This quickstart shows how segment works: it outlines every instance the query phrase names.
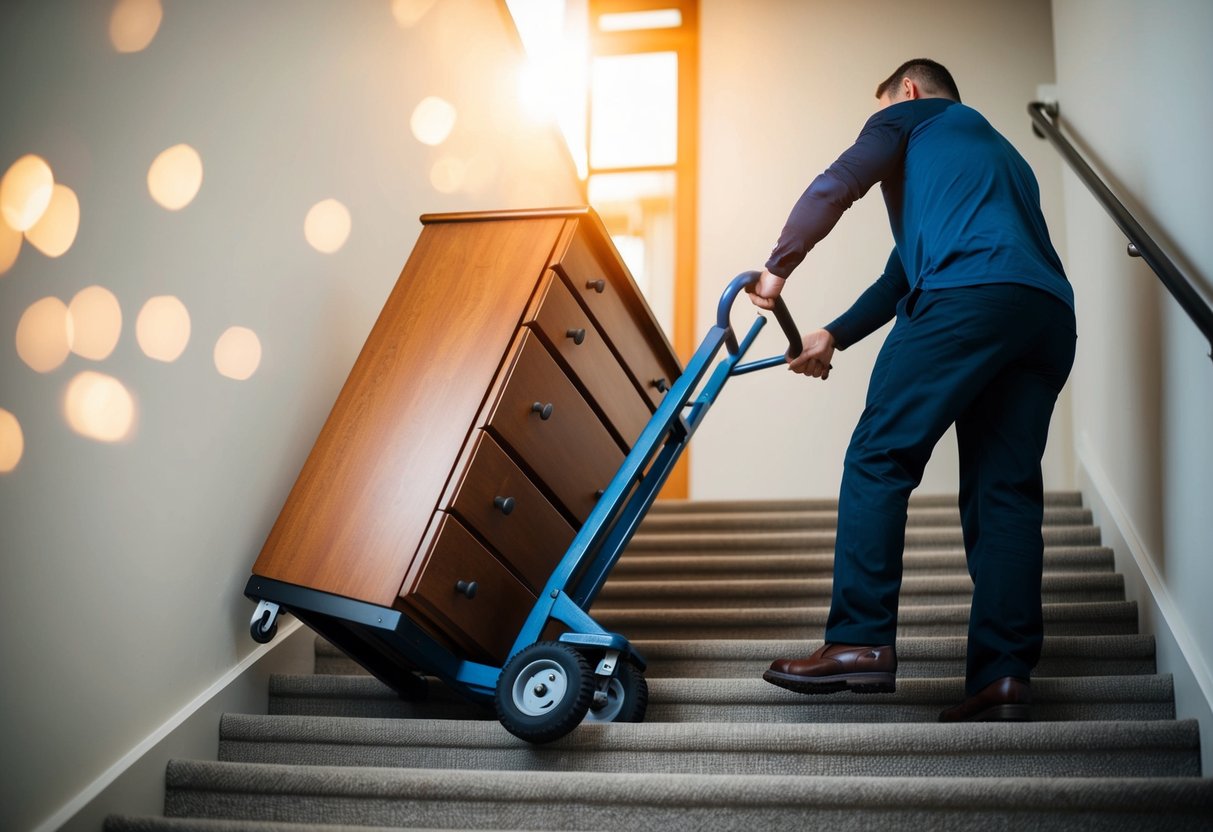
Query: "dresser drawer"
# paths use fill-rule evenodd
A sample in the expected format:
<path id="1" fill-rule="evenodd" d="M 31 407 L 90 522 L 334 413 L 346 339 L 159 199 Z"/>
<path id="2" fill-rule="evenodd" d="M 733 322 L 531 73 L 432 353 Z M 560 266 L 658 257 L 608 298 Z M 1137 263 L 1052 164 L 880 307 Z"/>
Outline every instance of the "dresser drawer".
<path id="1" fill-rule="evenodd" d="M 446 634 L 500 663 L 505 659 L 522 625 L 535 603 L 536 596 L 528 590 L 452 516 L 443 514 L 438 518 L 439 528 L 417 581 L 401 596 L 407 605 L 414 605 Z M 476 586 L 471 598 L 457 588 L 460 582 Z"/>
<path id="2" fill-rule="evenodd" d="M 580 523 L 586 519 L 598 499 L 598 492 L 606 487 L 623 461 L 623 451 L 534 333 L 525 329 L 503 390 L 492 408 L 485 428 L 517 459 L 523 462 L 561 505 Z"/>
<path id="3" fill-rule="evenodd" d="M 636 317 L 642 313 L 635 312 L 625 300 L 619 282 L 628 279 L 614 268 L 604 267 L 583 236 L 580 228 L 572 238 L 566 251 L 555 265 L 599 325 L 600 330 L 606 333 L 614 350 L 618 353 L 636 383 L 655 407 L 661 403 L 664 393 L 680 373 L 667 342 L 655 331 L 647 337 L 644 331 L 657 328 L 654 322 L 647 318 L 643 327 Z M 662 342 L 652 344 L 650 338 Z"/>
<path id="4" fill-rule="evenodd" d="M 529 479 L 489 435 L 481 431 L 471 460 L 462 477 L 449 508 L 462 522 L 475 531 L 520 575 L 533 591 L 541 590 L 574 537 L 574 530 Z"/>
<path id="5" fill-rule="evenodd" d="M 587 394 L 589 399 L 604 415 L 607 421 L 630 450 L 651 416 L 653 409 L 647 398 L 643 397 L 609 348 L 601 333 L 566 285 L 555 273 L 549 271 L 541 287 L 542 298 L 538 310 L 530 323 L 542 333 L 571 370 L 575 381 Z"/>

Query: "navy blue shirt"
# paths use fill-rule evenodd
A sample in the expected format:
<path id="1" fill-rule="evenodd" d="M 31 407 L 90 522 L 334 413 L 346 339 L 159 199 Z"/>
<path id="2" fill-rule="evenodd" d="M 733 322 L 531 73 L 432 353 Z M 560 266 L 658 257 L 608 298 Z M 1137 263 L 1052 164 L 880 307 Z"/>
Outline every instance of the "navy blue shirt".
<path id="1" fill-rule="evenodd" d="M 976 111 L 950 99 L 930 98 L 895 103 L 872 115 L 854 144 L 813 181 L 797 202 L 765 267 L 773 273 L 786 278 L 837 222 L 843 212 L 880 181 L 896 246 L 882 275 L 846 314 L 827 327 L 843 349 L 891 319 L 899 298 L 915 287 L 925 290 L 1006 282 L 1024 284 L 1049 292 L 1073 308 L 1073 293 L 1040 211 L 1039 189 L 1032 171 L 1014 147 Z"/>

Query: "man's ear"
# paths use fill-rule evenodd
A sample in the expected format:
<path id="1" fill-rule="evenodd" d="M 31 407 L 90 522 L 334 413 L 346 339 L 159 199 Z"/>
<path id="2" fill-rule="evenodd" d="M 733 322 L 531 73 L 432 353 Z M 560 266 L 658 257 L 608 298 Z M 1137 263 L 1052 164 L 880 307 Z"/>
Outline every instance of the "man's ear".
<path id="1" fill-rule="evenodd" d="M 902 78 L 901 84 L 902 100 L 915 100 L 922 97 L 922 91 L 916 82 L 907 76 Z"/>

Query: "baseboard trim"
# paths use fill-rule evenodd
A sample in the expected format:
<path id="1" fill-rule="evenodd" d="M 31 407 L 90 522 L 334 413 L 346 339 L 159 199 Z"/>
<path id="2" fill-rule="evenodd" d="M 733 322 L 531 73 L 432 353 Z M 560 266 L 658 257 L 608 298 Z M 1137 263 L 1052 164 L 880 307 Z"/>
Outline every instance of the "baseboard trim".
<path id="1" fill-rule="evenodd" d="M 1187 665 L 1209 711 L 1213 713 L 1213 676 L 1183 615 L 1158 570 L 1155 559 L 1142 539 L 1131 516 L 1120 499 L 1110 477 L 1102 466 L 1086 432 L 1080 432 L 1076 448 L 1078 460 L 1086 476 L 1125 545 L 1152 598 L 1153 603 L 1184 661 Z"/>
<path id="2" fill-rule="evenodd" d="M 161 815 L 163 811 L 165 763 L 171 758 L 215 759 L 218 745 L 218 718 L 225 712 L 243 710 L 260 702 L 260 711 L 265 712 L 268 696 L 267 678 L 274 673 L 312 671 L 307 663 L 314 660 L 314 636 L 298 619 L 281 619 L 279 633 L 272 642 L 258 647 L 125 754 L 87 787 L 34 829 L 34 832 L 80 831 L 95 832 L 101 828 L 105 817 L 111 813 Z"/>

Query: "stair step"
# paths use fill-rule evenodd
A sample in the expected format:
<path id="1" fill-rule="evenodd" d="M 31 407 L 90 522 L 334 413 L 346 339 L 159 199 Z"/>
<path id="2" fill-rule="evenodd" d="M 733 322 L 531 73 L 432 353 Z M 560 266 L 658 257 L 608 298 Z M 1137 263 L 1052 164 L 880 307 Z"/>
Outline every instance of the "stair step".
<path id="1" fill-rule="evenodd" d="M 1208 829 L 1208 817 L 1213 808 L 1213 780 L 1187 777 L 1090 779 L 1079 777 L 989 779 L 974 777 L 856 777 L 841 783 L 834 777 L 759 775 L 744 778 L 714 774 L 566 773 L 554 778 L 548 772 L 526 772 L 307 767 L 206 762 L 171 761 L 167 768 L 166 815 L 255 821 L 339 823 L 355 819 L 359 824 L 474 829 L 624 829 L 675 832 L 713 828 L 753 829 L 818 826 L 842 832 L 882 828 L 970 829 L 991 828 L 1045 832 L 1080 829 L 1184 831 Z"/>
<path id="2" fill-rule="evenodd" d="M 834 509 L 810 509 L 791 511 L 706 511 L 658 514 L 646 516 L 640 527 L 643 532 L 704 531 L 713 530 L 738 531 L 745 530 L 836 529 L 838 514 Z M 961 522 L 959 509 L 954 507 L 914 507 L 907 513 L 907 527 L 959 527 Z M 1046 509 L 1043 516 L 1043 527 L 1092 525 L 1091 510 L 1078 507 L 1052 507 Z"/>
<path id="3" fill-rule="evenodd" d="M 804 511 L 827 510 L 838 511 L 838 498 L 795 498 L 791 499 L 757 500 L 660 500 L 654 503 L 649 512 L 649 516 L 683 513 L 747 512 L 766 511 Z M 911 510 L 918 508 L 955 508 L 958 504 L 957 494 L 914 494 L 910 496 L 909 505 Z M 1082 494 L 1077 491 L 1045 492 L 1044 505 L 1047 509 L 1053 507 L 1082 507 Z"/>
<path id="4" fill-rule="evenodd" d="M 696 723 L 586 724 L 556 742 L 537 747 L 515 737 L 495 721 L 225 715 L 220 723 L 220 761 L 304 765 L 566 771 L 622 771 L 645 773 L 788 774 L 842 776 L 933 776 L 961 770 L 982 777 L 1149 777 L 1200 776 L 1198 724 L 1193 720 L 951 724 L 925 723 L 885 724 L 851 723 L 811 724 Z"/>
<path id="5" fill-rule="evenodd" d="M 106 819 L 102 832 L 428 832 L 417 827 L 345 825 L 341 824 L 316 824 L 308 822 L 283 822 L 219 818 L 174 817 L 159 817 L 112 815 Z"/>
<path id="6" fill-rule="evenodd" d="M 610 573 L 609 584 L 634 579 L 684 578 L 691 575 L 727 576 L 734 579 L 772 577 L 776 575 L 794 577 L 830 577 L 833 573 L 833 553 L 750 553 L 731 555 L 715 552 L 668 555 L 640 551 L 624 553 Z M 1113 552 L 1110 548 L 1095 546 L 1047 547 L 1044 553 L 1044 573 L 1110 572 L 1114 570 Z M 906 575 L 967 575 L 966 557 L 961 547 L 948 549 L 909 550 L 904 554 L 903 567 Z"/>
<path id="7" fill-rule="evenodd" d="M 807 604 L 829 604 L 832 586 L 831 578 L 726 580 L 699 579 L 610 582 L 604 585 L 591 610 L 595 615 L 606 610 L 631 609 L 658 606 L 682 609 L 695 609 L 742 605 L 772 607 L 803 606 Z M 1117 573 L 1069 574 L 1044 575 L 1042 586 L 1042 598 L 1045 603 L 1108 602 L 1125 600 L 1123 577 Z M 926 576 L 910 575 L 903 579 L 900 596 L 902 605 L 947 604 L 970 603 L 974 585 L 968 576 Z"/>
<path id="8" fill-rule="evenodd" d="M 634 640 L 633 645 L 647 662 L 646 676 L 650 679 L 662 677 L 695 678 L 709 677 L 722 678 L 758 677 L 776 657 L 807 656 L 821 645 L 820 640 L 717 639 L 713 640 Z M 1095 676 L 1153 674 L 1156 670 L 1154 640 L 1152 636 L 1132 634 L 1100 636 L 1052 636 L 1045 639 L 1036 673 L 1040 676 Z M 959 676 L 964 672 L 966 641 L 963 637 L 909 637 L 898 640 L 899 678 Z M 317 637 L 315 645 L 315 673 L 323 675 L 369 675 L 367 671 L 322 638 Z"/>
<path id="9" fill-rule="evenodd" d="M 645 722 L 744 722 L 784 723 L 837 722 L 934 722 L 941 710 L 964 699 L 964 678 L 898 678 L 896 693 L 873 695 L 841 693 L 824 696 L 805 696 L 777 688 L 758 678 L 687 679 L 649 678 L 649 706 Z M 270 681 L 270 715 L 427 719 L 496 719 L 491 708 L 465 702 L 439 683 L 430 683 L 430 699 L 419 702 L 402 701 L 391 689 L 371 677 L 274 676 Z M 1095 720 L 1165 720 L 1174 718 L 1173 689 L 1170 676 L 1144 675 L 1123 677 L 1069 678 L 1035 677 L 1033 684 L 1033 720 L 1043 722 Z"/>
<path id="10" fill-rule="evenodd" d="M 594 611 L 594 618 L 606 630 L 623 634 L 632 640 L 659 639 L 779 638 L 790 639 L 819 637 L 825 626 L 829 608 L 825 605 L 775 608 L 729 608 L 681 610 L 654 608 Z M 1044 604 L 1045 636 L 1119 635 L 1137 633 L 1137 607 L 1134 601 Z M 970 607 L 968 603 L 950 605 L 902 606 L 899 611 L 898 638 L 918 636 L 958 636 L 966 634 Z"/>
<path id="11" fill-rule="evenodd" d="M 758 678 L 775 658 L 807 656 L 821 646 L 820 638 L 809 640 L 721 639 L 715 640 L 639 640 L 632 643 L 648 664 L 646 675 L 650 680 L 662 677 L 692 678 L 701 677 L 732 678 L 741 677 Z M 1110 676 L 1153 674 L 1156 670 L 1153 636 L 1130 634 L 1098 636 L 1049 636 L 1044 639 L 1041 659 L 1035 671 L 1037 676 L 1050 677 Z M 897 642 L 898 678 L 933 678 L 964 675 L 966 637 L 907 637 Z M 351 668 L 359 667 L 347 660 Z M 317 651 L 324 649 L 318 642 Z"/>
<path id="12" fill-rule="evenodd" d="M 792 549 L 800 552 L 833 551 L 835 536 L 834 531 L 767 531 L 692 533 L 652 533 L 642 529 L 636 533 L 627 548 L 628 552 L 654 552 L 671 553 L 677 551 L 728 551 L 742 557 L 751 552 L 765 552 Z M 907 550 L 917 548 L 962 547 L 963 541 L 961 528 L 907 528 L 905 534 L 905 546 Z M 1046 527 L 1041 530 L 1045 546 L 1096 546 L 1100 544 L 1100 530 L 1092 525 Z"/>

